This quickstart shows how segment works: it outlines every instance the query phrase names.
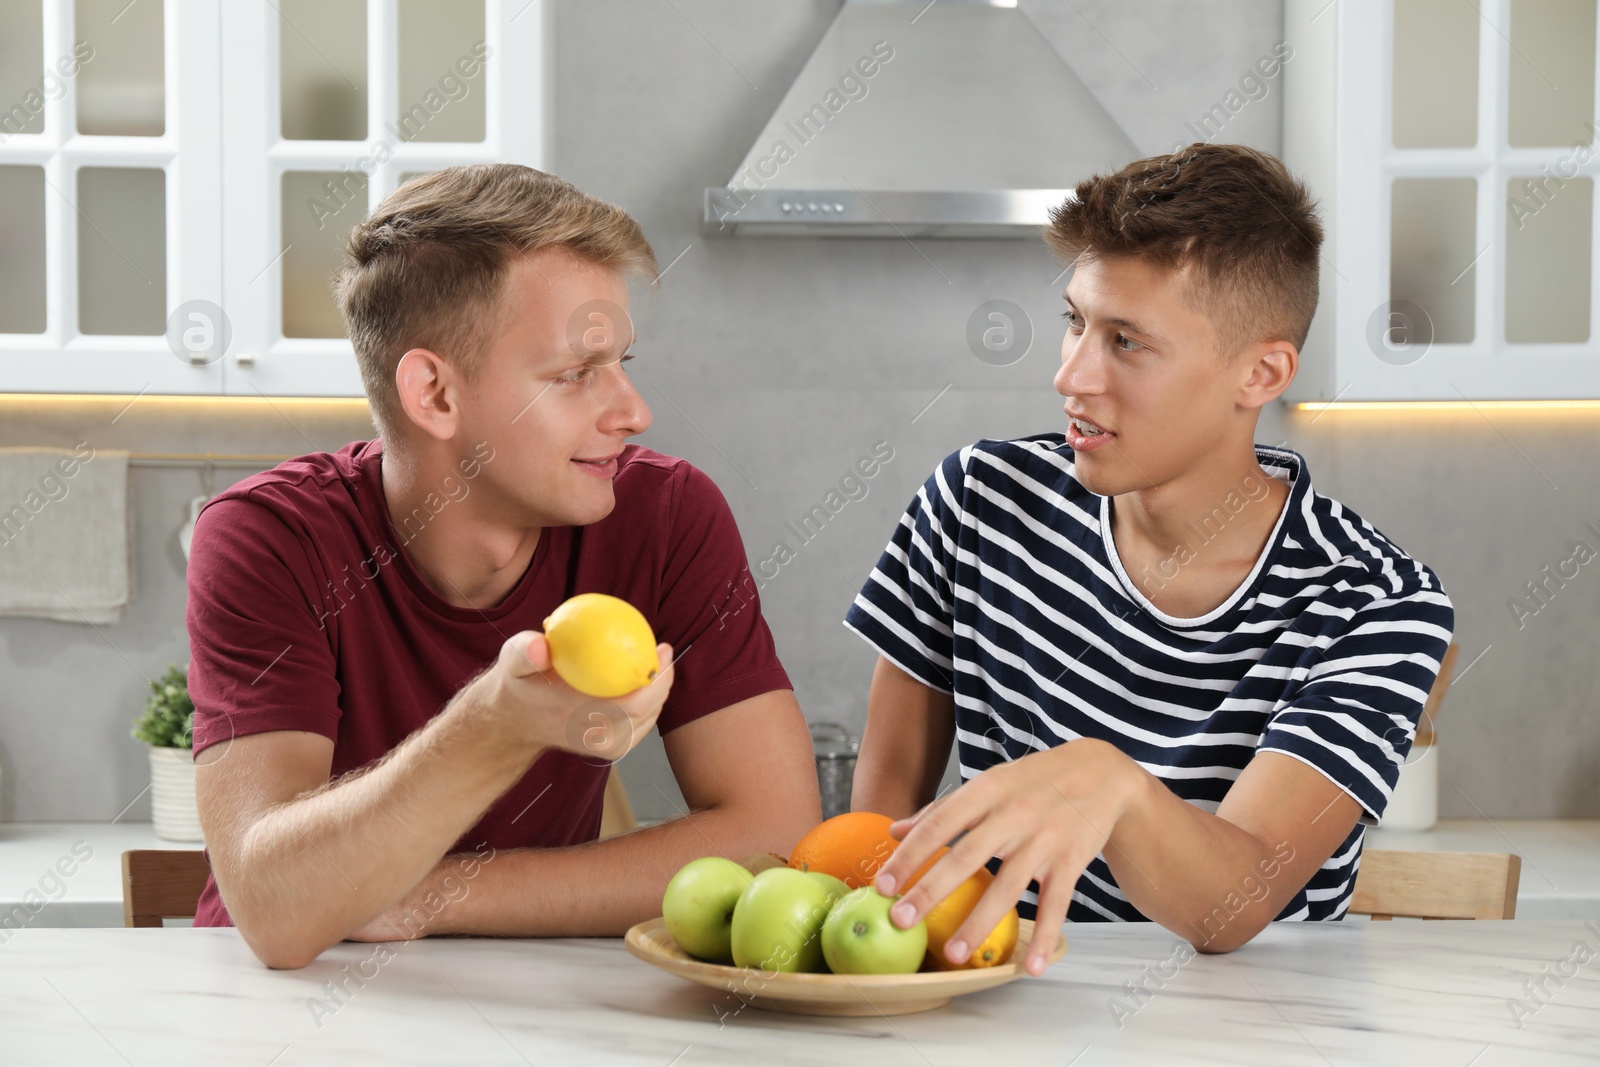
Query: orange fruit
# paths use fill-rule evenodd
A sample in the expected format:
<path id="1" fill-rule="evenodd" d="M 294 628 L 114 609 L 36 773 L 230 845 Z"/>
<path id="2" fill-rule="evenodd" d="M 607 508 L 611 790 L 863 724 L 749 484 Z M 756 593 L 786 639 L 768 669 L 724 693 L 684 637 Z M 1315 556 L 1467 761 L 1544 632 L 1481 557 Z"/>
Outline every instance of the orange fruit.
<path id="1" fill-rule="evenodd" d="M 928 938 L 926 964 L 929 969 L 948 970 L 984 968 L 1002 965 L 1009 961 L 1015 949 L 1019 935 L 1019 916 L 1014 906 L 978 946 L 964 964 L 953 964 L 946 959 L 944 951 L 946 945 L 965 921 L 994 880 L 993 875 L 985 868 L 981 868 L 931 910 L 925 918 Z"/>
<path id="2" fill-rule="evenodd" d="M 871 885 L 876 874 L 900 843 L 888 833 L 893 820 L 885 815 L 872 812 L 847 812 L 826 820 L 807 832 L 791 852 L 788 863 L 791 868 L 825 873 L 839 879 L 852 889 Z M 906 885 L 908 889 L 948 848 L 942 848 L 914 874 Z"/>
<path id="3" fill-rule="evenodd" d="M 791 852 L 788 863 L 791 868 L 825 873 L 837 878 L 853 889 L 869 885 L 876 873 L 898 844 L 890 835 L 888 829 L 893 821 L 888 816 L 871 812 L 846 812 L 824 821 L 805 834 Z"/>

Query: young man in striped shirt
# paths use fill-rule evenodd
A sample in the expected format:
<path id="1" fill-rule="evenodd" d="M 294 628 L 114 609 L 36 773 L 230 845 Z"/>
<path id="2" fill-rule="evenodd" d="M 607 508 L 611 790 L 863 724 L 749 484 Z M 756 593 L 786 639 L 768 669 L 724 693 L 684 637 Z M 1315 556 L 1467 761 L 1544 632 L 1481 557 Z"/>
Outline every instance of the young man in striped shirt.
<path id="1" fill-rule="evenodd" d="M 947 457 L 916 495 L 844 620 L 879 652 L 855 784 L 855 807 L 893 814 L 902 843 L 876 881 L 891 896 L 941 844 L 960 838 L 893 910 L 895 921 L 908 927 L 981 865 L 997 873 L 993 885 L 946 948 L 951 961 L 963 960 L 1013 904 L 1038 924 L 1024 966 L 1041 974 L 1064 920 L 1156 920 L 1204 951 L 1231 951 L 1276 919 L 1341 919 L 1348 907 L 1365 831 L 1382 815 L 1453 630 L 1453 608 L 1437 577 L 1356 514 L 1316 491 L 1300 454 L 1253 443 L 1259 411 L 1290 385 L 1317 301 L 1321 230 L 1310 196 L 1277 159 L 1241 146 L 1199 144 L 1084 181 L 1053 215 L 1046 240 L 1075 270 L 1065 292 L 1067 329 L 1054 386 L 1065 399 L 1065 431 L 971 445 Z M 957 747 L 963 786 L 934 801 L 952 741 Z"/>

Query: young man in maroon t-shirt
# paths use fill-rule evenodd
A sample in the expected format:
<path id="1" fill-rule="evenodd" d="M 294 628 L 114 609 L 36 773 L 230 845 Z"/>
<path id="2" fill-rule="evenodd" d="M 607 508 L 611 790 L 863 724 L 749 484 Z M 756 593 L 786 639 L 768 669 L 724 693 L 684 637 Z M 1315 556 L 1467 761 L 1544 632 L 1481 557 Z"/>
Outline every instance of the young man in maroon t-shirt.
<path id="1" fill-rule="evenodd" d="M 759 610 L 721 611 L 747 563 L 735 522 L 715 484 L 686 462 L 625 442 L 648 427 L 652 416 L 626 375 L 628 274 L 655 275 L 655 258 L 635 221 L 554 176 L 513 165 L 482 165 L 442 170 L 404 185 L 352 232 L 337 289 L 380 437 L 287 462 L 219 494 L 199 516 L 189 566 L 189 625 L 198 801 L 213 870 L 195 924 L 234 925 L 266 965 L 299 968 L 340 939 L 392 940 L 434 933 L 522 936 L 617 935 L 658 910 L 665 881 L 686 861 L 707 854 L 785 853 L 821 817 L 807 728 Z M 613 702 L 584 697 L 551 672 L 541 621 L 562 601 L 582 591 L 614 594 L 638 607 L 662 642 L 656 681 Z M 655 726 L 691 813 L 663 824 L 596 842 L 609 767 Z"/>

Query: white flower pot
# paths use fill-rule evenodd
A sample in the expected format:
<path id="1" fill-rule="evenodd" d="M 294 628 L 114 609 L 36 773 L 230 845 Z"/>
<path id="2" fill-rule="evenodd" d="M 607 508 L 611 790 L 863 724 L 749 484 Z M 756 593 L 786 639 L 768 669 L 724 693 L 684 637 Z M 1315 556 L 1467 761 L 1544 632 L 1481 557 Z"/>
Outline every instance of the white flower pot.
<path id="1" fill-rule="evenodd" d="M 1401 769 L 1395 790 L 1381 820 L 1383 829 L 1402 831 L 1423 831 L 1432 828 L 1437 821 L 1439 786 L 1439 760 L 1434 745 L 1414 745 Z"/>
<path id="2" fill-rule="evenodd" d="M 195 769 L 191 751 L 186 749 L 151 746 L 150 750 L 152 817 L 156 835 L 166 840 L 185 842 L 203 842 L 203 837 L 198 816 L 195 792 Z"/>

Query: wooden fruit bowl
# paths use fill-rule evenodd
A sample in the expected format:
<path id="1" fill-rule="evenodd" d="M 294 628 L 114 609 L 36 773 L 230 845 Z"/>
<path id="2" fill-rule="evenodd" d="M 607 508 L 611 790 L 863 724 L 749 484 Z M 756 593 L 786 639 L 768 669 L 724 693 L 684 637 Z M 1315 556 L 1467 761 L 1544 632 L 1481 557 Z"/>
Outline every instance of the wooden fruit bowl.
<path id="1" fill-rule="evenodd" d="M 1033 932 L 1033 922 L 1021 919 L 1017 951 L 1010 963 L 990 968 L 950 971 L 931 971 L 902 975 L 859 975 L 772 973 L 756 969 L 711 963 L 695 959 L 683 951 L 665 929 L 664 919 L 658 917 L 635 925 L 626 934 L 625 945 L 633 956 L 671 973 L 709 987 L 733 993 L 741 1001 L 763 1009 L 809 1015 L 840 1016 L 870 1016 L 908 1014 L 936 1009 L 949 1003 L 952 997 L 1002 985 L 1026 976 L 1020 961 Z M 1052 965 L 1064 955 L 1068 946 L 1063 936 L 1051 956 Z"/>

